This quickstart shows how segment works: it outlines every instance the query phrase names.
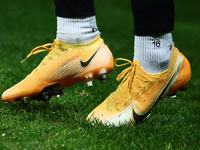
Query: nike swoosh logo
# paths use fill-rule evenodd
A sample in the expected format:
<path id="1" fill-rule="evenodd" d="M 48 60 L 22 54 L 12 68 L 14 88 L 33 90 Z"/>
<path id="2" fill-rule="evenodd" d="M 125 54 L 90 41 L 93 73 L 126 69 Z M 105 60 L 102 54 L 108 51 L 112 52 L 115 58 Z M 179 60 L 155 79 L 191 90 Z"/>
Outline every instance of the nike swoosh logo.
<path id="1" fill-rule="evenodd" d="M 83 68 L 87 67 L 93 59 L 101 47 L 101 45 L 93 54 L 87 61 L 82 61 L 80 58 L 80 63 Z"/>
<path id="2" fill-rule="evenodd" d="M 136 122 L 136 124 L 145 117 L 148 116 L 151 109 L 163 96 L 163 95 L 168 88 L 171 82 L 174 78 L 178 69 L 179 65 L 179 62 L 176 67 L 176 69 L 169 80 L 168 81 L 164 88 L 162 88 L 159 95 L 157 95 L 157 97 L 150 103 L 150 107 L 142 114 L 142 113 L 140 114 L 136 113 L 135 109 L 136 110 L 137 110 L 136 106 L 133 101 L 132 108 L 132 117 L 135 124 Z"/>

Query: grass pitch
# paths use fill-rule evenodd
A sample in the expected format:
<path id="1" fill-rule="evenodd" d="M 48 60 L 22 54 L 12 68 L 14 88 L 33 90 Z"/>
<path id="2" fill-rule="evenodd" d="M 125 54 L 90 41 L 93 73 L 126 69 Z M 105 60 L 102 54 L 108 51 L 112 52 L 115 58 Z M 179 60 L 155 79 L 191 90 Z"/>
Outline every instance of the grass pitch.
<path id="1" fill-rule="evenodd" d="M 176 14 L 175 29 L 173 32 L 173 37 L 176 47 L 178 47 L 190 61 L 192 69 L 192 77 L 187 91 L 178 93 L 176 98 L 172 99 L 166 98 L 162 99 L 152 110 L 149 119 L 144 119 L 144 123 L 136 125 L 131 124 L 118 127 L 107 127 L 100 124 L 93 126 L 85 120 L 88 114 L 112 92 L 116 89 L 119 83 L 115 79 L 122 70 L 122 68 L 116 68 L 108 76 L 106 83 L 103 84 L 95 79 L 93 87 L 88 87 L 83 83 L 76 84 L 64 90 L 64 95 L 58 98 L 54 96 L 48 105 L 42 102 L 33 101 L 26 107 L 19 103 L 10 105 L 0 101 L 0 149 L 3 150 L 60 149 L 121 149 L 200 149 L 200 130 L 199 126 L 200 122 L 200 100 L 200 70 L 199 63 L 200 37 L 199 0 L 194 0 L 189 3 L 185 1 L 175 1 Z M 52 42 L 56 35 L 56 20 L 53 1 L 41 0 L 30 1 L 20 0 L 17 1 L 12 0 L 4 1 L 0 6 L 0 76 L 0 95 L 7 89 L 20 81 L 35 68 L 46 54 L 45 52 L 33 56 L 21 64 L 20 61 L 35 47 L 47 43 Z M 120 1 L 111 2 L 111 1 L 102 0 L 100 1 L 95 1 L 97 17 L 97 23 L 103 38 L 112 51 L 115 58 L 121 57 L 123 58 L 132 59 L 133 55 L 133 23 L 130 2 Z"/>

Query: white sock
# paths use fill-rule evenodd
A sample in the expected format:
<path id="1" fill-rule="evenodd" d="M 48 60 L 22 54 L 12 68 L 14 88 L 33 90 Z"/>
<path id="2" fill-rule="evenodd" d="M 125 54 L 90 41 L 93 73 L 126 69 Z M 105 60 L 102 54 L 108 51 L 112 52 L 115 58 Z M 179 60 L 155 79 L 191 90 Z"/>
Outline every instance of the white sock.
<path id="1" fill-rule="evenodd" d="M 156 38 L 155 38 L 151 36 L 135 36 L 134 49 L 134 60 L 138 60 L 139 61 L 142 68 L 147 72 L 151 74 L 153 74 L 160 73 L 164 71 L 169 67 L 171 60 L 171 55 L 173 44 L 172 34 L 171 33 L 167 33 L 165 34 L 160 36 Z"/>
<path id="2" fill-rule="evenodd" d="M 96 17 L 94 16 L 90 16 L 92 17 L 85 17 L 73 18 L 69 18 L 57 17 L 57 39 L 67 43 L 72 43 L 76 44 L 81 43 L 87 43 L 95 39 L 100 33 L 98 30 L 96 22 Z"/>

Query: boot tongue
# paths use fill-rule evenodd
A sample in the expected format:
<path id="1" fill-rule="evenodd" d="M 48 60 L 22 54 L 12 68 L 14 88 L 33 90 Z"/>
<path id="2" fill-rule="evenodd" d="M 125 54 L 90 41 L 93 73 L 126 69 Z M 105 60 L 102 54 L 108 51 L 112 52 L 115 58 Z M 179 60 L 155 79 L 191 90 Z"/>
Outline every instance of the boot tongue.
<path id="1" fill-rule="evenodd" d="M 134 60 L 136 61 L 133 61 L 134 65 L 139 66 L 140 66 L 140 62 L 138 60 Z"/>

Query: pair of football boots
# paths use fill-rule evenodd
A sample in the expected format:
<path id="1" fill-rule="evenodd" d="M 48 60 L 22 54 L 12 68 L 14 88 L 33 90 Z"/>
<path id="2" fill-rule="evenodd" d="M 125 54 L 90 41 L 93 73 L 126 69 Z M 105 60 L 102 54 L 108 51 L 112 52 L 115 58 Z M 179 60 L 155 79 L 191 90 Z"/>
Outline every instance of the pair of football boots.
<path id="1" fill-rule="evenodd" d="M 32 55 L 36 54 L 43 51 L 50 51 L 38 66 L 23 80 L 14 86 L 7 90 L 2 95 L 2 101 L 12 103 L 18 101 L 22 103 L 28 103 L 33 100 L 48 102 L 53 95 L 61 95 L 63 88 L 68 87 L 79 82 L 86 82 L 88 86 L 92 86 L 92 81 L 96 78 L 105 83 L 106 75 L 114 69 L 114 64 L 113 55 L 100 36 L 99 36 L 91 42 L 82 44 L 71 44 L 63 42 L 57 39 L 54 40 L 53 44 L 49 43 L 35 48 L 31 52 L 26 59 Z M 125 59 L 119 58 L 115 60 L 115 66 L 131 65 L 120 73 L 117 78 L 118 81 L 123 78 L 116 91 L 112 93 L 98 106 L 88 115 L 87 120 L 92 121 L 99 121 L 106 125 L 113 125 L 117 126 L 121 124 L 125 124 L 129 122 L 133 122 L 136 124 L 144 119 L 144 117 L 148 117 L 150 111 L 155 105 L 159 101 L 166 96 L 174 96 L 178 90 L 187 90 L 187 84 L 191 77 L 191 71 L 190 64 L 187 59 L 174 45 L 171 56 L 171 63 L 168 69 L 161 73 L 155 74 L 149 74 L 142 69 L 138 61 L 132 61 Z M 117 62 L 119 60 L 127 61 L 125 62 L 127 63 L 118 65 Z"/>

